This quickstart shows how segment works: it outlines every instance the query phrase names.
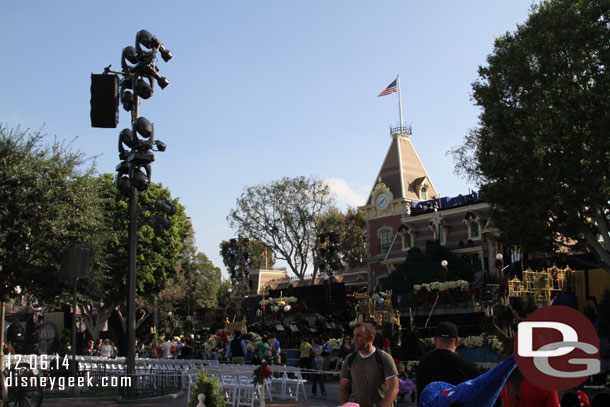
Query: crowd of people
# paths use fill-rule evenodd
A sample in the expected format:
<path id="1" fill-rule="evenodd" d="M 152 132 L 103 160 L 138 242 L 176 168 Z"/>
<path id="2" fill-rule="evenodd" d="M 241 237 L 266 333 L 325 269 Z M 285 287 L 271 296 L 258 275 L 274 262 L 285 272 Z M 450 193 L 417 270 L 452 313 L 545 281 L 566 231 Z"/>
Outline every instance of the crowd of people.
<path id="1" fill-rule="evenodd" d="M 136 356 L 143 358 L 159 358 L 174 359 L 178 358 L 182 359 L 201 358 L 201 342 L 196 340 L 195 335 L 189 335 L 191 336 L 174 338 L 168 336 L 163 340 L 159 340 L 154 336 L 149 343 L 145 343 L 136 341 Z M 90 339 L 85 346 L 81 354 L 88 356 L 95 356 L 109 358 L 115 358 L 121 355 L 115 343 L 109 339 L 99 339 L 96 344 L 94 340 Z"/>
<path id="2" fill-rule="evenodd" d="M 479 377 L 481 372 L 475 363 L 459 355 L 456 351 L 459 345 L 458 327 L 450 322 L 442 322 L 437 325 L 434 340 L 434 349 L 421 358 L 414 372 L 410 372 L 405 365 L 392 357 L 390 341 L 381 333 L 381 327 L 370 323 L 362 323 L 355 328 L 352 335 L 345 335 L 338 350 L 332 348 L 330 338 L 303 336 L 299 345 L 297 365 L 302 368 L 311 384 L 311 393 L 326 395 L 325 379 L 330 369 L 340 370 L 339 403 L 343 405 L 352 399 L 362 407 L 374 406 L 389 407 L 394 403 L 403 401 L 408 395 L 413 402 L 429 383 L 440 382 L 456 385 Z M 179 338 L 166 337 L 162 342 L 155 337 L 148 344 L 138 343 L 136 353 L 139 357 L 158 358 L 180 358 L 219 357 L 230 363 L 241 364 L 247 363 L 249 353 L 253 354 L 251 364 L 285 364 L 280 343 L 274 334 L 264 334 L 256 344 L 254 351 L 249 351 L 240 331 L 234 331 L 223 355 L 203 355 L 201 341 L 193 335 Z M 609 406 L 610 393 L 600 393 L 590 399 L 583 391 L 565 392 L 560 400 L 558 392 L 541 389 L 522 375 L 516 368 L 505 382 L 494 407 L 586 407 Z M 83 351 L 84 355 L 112 358 L 118 356 L 117 346 L 108 339 L 98 339 L 97 344 L 90 340 Z M 331 354 L 337 358 L 331 364 Z"/>
<path id="3" fill-rule="evenodd" d="M 450 322 L 442 322 L 437 326 L 434 338 L 434 349 L 421 358 L 416 369 L 416 392 L 404 365 L 392 358 L 387 341 L 373 325 L 365 323 L 358 326 L 354 331 L 353 351 L 343 359 L 339 389 L 339 403 L 343 405 L 349 402 L 352 391 L 354 400 L 360 407 L 369 407 L 376 406 L 389 407 L 406 394 L 417 395 L 418 407 L 442 406 L 442 397 L 436 399 L 432 402 L 422 394 L 429 389 L 428 385 L 447 384 L 441 396 L 460 392 L 459 384 L 468 384 L 466 392 L 481 392 L 495 395 L 488 404 L 480 403 L 482 407 L 610 407 L 610 392 L 599 392 L 590 398 L 582 390 L 565 392 L 560 399 L 557 391 L 540 388 L 523 376 L 517 367 L 501 383 L 501 388 L 486 387 L 476 382 L 484 377 L 474 362 L 459 355 L 456 351 L 459 345 L 459 338 L 457 326 Z M 448 399 L 448 405 L 464 405 Z M 349 349 L 347 337 L 343 347 Z M 513 347 L 509 345 L 510 353 L 505 356 L 510 357 Z"/>

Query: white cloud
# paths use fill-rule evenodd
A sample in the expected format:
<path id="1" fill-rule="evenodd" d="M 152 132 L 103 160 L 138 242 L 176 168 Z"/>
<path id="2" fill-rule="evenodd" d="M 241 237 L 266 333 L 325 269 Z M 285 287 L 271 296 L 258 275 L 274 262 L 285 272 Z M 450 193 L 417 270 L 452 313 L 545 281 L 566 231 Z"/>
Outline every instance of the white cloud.
<path id="1" fill-rule="evenodd" d="M 323 181 L 329 186 L 331 191 L 335 196 L 337 200 L 339 207 L 348 207 L 346 206 L 356 207 L 364 205 L 366 201 L 366 197 L 363 195 L 352 190 L 345 180 L 341 179 L 333 178 L 328 178 Z"/>

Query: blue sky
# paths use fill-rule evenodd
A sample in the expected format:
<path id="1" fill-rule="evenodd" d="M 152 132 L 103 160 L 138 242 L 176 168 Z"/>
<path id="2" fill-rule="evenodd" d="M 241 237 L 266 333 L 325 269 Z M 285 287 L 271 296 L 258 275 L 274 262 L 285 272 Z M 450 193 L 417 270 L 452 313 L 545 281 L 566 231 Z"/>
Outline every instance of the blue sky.
<path id="1" fill-rule="evenodd" d="M 532 0 L 397 1 L 328 0 L 220 1 L 114 1 L 96 2 L 82 1 L 13 1 L 0 4 L 3 63 L 0 67 L 3 82 L 0 97 L 0 122 L 12 128 L 18 125 L 74 142 L 74 147 L 97 159 L 98 172 L 113 172 L 119 161 L 117 147 L 118 132 L 129 125 L 129 114 L 121 110 L 118 129 L 100 129 L 90 127 L 90 73 L 101 73 L 107 64 L 118 70 L 122 48 L 134 44 L 136 31 L 144 28 L 156 35 L 175 56 L 169 63 L 157 62 L 161 72 L 172 84 L 141 104 L 140 114 L 155 123 L 155 136 L 169 145 L 165 153 L 157 153 L 151 178 L 169 188 L 186 208 L 195 228 L 197 247 L 225 271 L 217 249 L 221 240 L 234 236 L 225 219 L 244 187 L 268 182 L 284 176 L 308 175 L 331 181 L 341 206 L 362 204 L 374 182 L 390 142 L 389 126 L 398 124 L 397 94 L 377 98 L 378 94 L 400 73 L 404 120 L 413 126 L 413 143 L 437 190 L 444 196 L 456 195 L 474 187 L 456 176 L 447 149 L 460 144 L 467 131 L 476 125 L 478 112 L 471 102 L 471 83 L 477 79 L 477 68 L 493 49 L 493 40 L 526 20 Z"/>

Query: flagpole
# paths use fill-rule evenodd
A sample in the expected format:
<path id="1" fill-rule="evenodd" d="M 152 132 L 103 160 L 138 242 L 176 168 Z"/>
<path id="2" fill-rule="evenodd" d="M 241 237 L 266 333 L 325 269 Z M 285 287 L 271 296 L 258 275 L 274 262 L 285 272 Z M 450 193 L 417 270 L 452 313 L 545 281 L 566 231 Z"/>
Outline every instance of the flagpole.
<path id="1" fill-rule="evenodd" d="M 400 88 L 400 84 L 399 73 L 397 76 L 398 101 L 399 107 L 399 127 L 401 128 L 401 132 L 402 132 L 403 122 L 402 110 L 401 95 Z"/>

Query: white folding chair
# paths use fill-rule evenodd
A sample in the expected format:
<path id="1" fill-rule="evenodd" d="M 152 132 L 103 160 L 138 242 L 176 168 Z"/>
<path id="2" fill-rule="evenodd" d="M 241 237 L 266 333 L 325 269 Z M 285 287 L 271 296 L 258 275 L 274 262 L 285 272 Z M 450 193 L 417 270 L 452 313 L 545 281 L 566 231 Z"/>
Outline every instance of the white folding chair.
<path id="1" fill-rule="evenodd" d="M 283 368 L 285 376 L 284 381 L 282 393 L 284 398 L 293 399 L 298 401 L 299 395 L 299 391 L 302 390 L 304 399 L 307 400 L 307 396 L 305 388 L 305 384 L 306 380 L 303 379 L 300 368 L 296 367 L 289 367 L 287 366 Z"/>

